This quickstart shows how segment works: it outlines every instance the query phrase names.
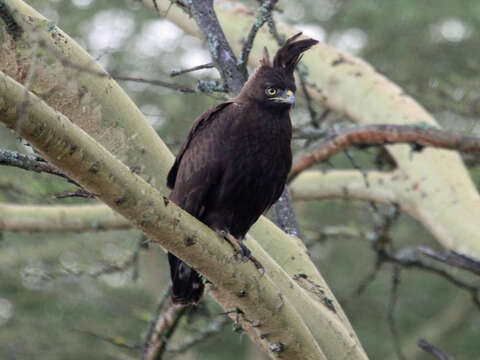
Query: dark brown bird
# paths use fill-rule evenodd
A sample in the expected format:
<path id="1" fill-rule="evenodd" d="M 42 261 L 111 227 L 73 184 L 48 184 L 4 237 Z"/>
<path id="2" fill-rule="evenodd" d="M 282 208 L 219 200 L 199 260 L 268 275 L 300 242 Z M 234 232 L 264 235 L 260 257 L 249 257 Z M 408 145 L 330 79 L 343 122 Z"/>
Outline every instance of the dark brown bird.
<path id="1" fill-rule="evenodd" d="M 294 70 L 302 53 L 318 42 L 312 39 L 298 40 L 300 33 L 289 39 L 277 52 L 272 63 L 266 50 L 260 66 L 245 84 L 238 96 L 207 111 L 196 120 L 186 138 L 167 177 L 167 184 L 172 190 L 170 197 L 172 201 L 216 231 L 231 234 L 238 242 L 244 255 L 249 256 L 250 252 L 240 241 L 254 223 L 281 195 L 291 166 L 292 158 L 290 146 L 292 129 L 289 112 L 295 101 L 295 91 Z M 168 253 L 172 282 L 172 302 L 185 305 L 198 302 L 203 294 L 204 284 L 199 274 L 175 256 Z"/>

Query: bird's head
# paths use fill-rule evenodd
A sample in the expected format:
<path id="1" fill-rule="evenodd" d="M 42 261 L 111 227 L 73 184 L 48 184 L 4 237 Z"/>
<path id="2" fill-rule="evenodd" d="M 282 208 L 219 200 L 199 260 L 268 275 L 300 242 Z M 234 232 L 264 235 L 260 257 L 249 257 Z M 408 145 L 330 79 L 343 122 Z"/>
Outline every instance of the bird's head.
<path id="1" fill-rule="evenodd" d="M 287 40 L 283 46 L 279 48 L 274 56 L 272 61 L 265 47 L 264 54 L 261 64 L 247 82 L 239 95 L 258 102 L 263 106 L 281 109 L 288 109 L 295 104 L 295 93 L 296 89 L 294 75 L 295 68 L 303 53 L 319 41 L 312 39 L 296 40 L 302 33 L 300 32 Z"/>

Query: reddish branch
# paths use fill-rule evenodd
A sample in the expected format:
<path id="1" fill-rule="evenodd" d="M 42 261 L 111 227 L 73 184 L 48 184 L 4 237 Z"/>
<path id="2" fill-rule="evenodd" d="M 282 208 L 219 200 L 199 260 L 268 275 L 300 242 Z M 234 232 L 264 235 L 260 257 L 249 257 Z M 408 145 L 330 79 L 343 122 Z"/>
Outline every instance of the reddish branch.
<path id="1" fill-rule="evenodd" d="M 415 146 L 413 150 L 420 150 L 426 146 L 456 150 L 462 152 L 480 152 L 480 138 L 459 133 L 431 127 L 427 128 L 416 126 L 382 125 L 364 125 L 343 129 L 325 137 L 317 148 L 313 151 L 303 155 L 294 161 L 289 177 L 290 181 L 302 171 L 317 163 L 323 162 L 335 154 L 351 146 L 372 146 L 385 145 L 397 143 L 409 143 Z"/>

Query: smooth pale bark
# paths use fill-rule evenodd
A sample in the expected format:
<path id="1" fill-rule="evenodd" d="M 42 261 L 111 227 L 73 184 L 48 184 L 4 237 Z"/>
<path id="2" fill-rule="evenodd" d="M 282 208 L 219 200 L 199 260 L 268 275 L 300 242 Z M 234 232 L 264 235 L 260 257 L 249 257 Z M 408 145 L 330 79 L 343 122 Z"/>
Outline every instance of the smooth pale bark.
<path id="1" fill-rule="evenodd" d="M 141 115 L 141 113 L 117 84 L 106 77 L 98 76 L 97 72 L 103 72 L 100 66 L 66 34 L 62 30 L 50 23 L 40 14 L 20 0 L 6 0 L 7 6 L 15 10 L 14 15 L 18 22 L 27 30 L 19 40 L 14 41 L 8 34 L 4 33 L 0 54 L 0 64 L 6 64 L 5 71 L 8 75 L 21 82 L 25 80 L 25 74 L 31 69 L 32 49 L 35 42 L 41 39 L 45 44 L 38 53 L 31 89 L 38 94 L 56 111 L 60 113 L 66 112 L 72 122 L 78 125 L 137 174 L 165 194 L 169 193 L 165 185 L 165 177 L 173 161 L 173 156 Z M 247 241 L 251 250 L 257 240 L 276 262 L 282 264 L 282 268 L 304 288 L 305 292 L 314 303 L 317 309 L 325 309 L 325 299 L 331 301 L 336 310 L 335 323 L 345 327 L 354 341 L 358 340 L 346 316 L 325 281 L 306 254 L 305 248 L 301 241 L 285 234 L 272 223 L 263 217 L 253 227 L 256 238 Z M 309 282 L 297 277 L 298 274 L 307 274 Z M 312 317 L 303 314 L 314 326 Z M 320 339 L 322 331 L 313 333 Z M 317 323 L 314 328 L 321 328 Z"/>
<path id="2" fill-rule="evenodd" d="M 393 145 L 386 148 L 398 164 L 399 180 L 406 189 L 404 199 L 409 203 L 401 207 L 414 207 L 420 222 L 427 227 L 444 247 L 480 258 L 480 232 L 478 232 L 478 220 L 480 216 L 480 197 L 464 165 L 456 152 L 436 149 L 427 149 L 419 153 L 412 154 L 409 145 Z M 321 42 L 306 53 L 301 61 L 309 68 L 308 80 L 317 86 L 309 90 L 313 99 L 361 124 L 379 124 L 386 123 L 399 125 L 416 124 L 423 124 L 427 126 L 439 126 L 432 116 L 401 89 L 360 59 L 340 51 Z M 254 20 L 254 13 L 239 2 L 220 0 L 216 2 L 217 15 L 231 45 L 237 54 L 240 52 L 242 41 Z M 196 25 L 179 7 L 173 6 L 169 8 L 170 0 L 156 0 L 160 10 L 159 15 L 164 16 L 192 35 L 201 37 Z M 258 33 L 249 61 L 250 66 L 256 66 L 263 53 L 263 46 L 267 46 L 271 53 L 278 47 L 264 26 Z M 299 31 L 280 23 L 276 25 L 282 34 L 289 36 Z M 152 0 L 142 0 L 148 6 L 153 7 Z"/>
<path id="3" fill-rule="evenodd" d="M 394 204 L 397 203 L 401 204 L 398 194 L 403 190 L 402 182 L 391 180 L 397 176 L 396 172 L 390 173 L 386 173 L 375 171 L 371 171 L 366 173 L 369 186 L 367 186 L 363 174 L 355 170 L 336 170 L 325 172 L 317 170 L 309 170 L 301 173 L 290 185 L 290 189 L 292 197 L 295 201 L 306 201 L 337 198 L 374 201 L 374 202 Z M 407 211 L 411 209 L 405 208 L 401 209 Z"/>
<path id="4" fill-rule="evenodd" d="M 48 231 L 65 232 L 71 231 L 75 232 L 84 231 L 114 230 L 131 228 L 132 224 L 103 204 L 89 205 L 23 205 L 0 203 L 0 231 L 7 231 L 44 232 Z"/>

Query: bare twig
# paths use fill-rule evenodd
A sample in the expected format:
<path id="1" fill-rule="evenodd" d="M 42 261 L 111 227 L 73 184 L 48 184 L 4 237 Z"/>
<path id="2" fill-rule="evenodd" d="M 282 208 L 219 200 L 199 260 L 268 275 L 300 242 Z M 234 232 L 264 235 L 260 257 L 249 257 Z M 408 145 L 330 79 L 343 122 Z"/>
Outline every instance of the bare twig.
<path id="1" fill-rule="evenodd" d="M 282 45 L 285 41 L 285 37 L 281 35 L 280 34 L 277 29 L 276 26 L 275 21 L 274 23 L 272 12 L 271 12 L 267 14 L 267 22 L 269 29 L 270 34 L 271 34 L 276 41 L 278 45 Z M 260 3 L 264 0 L 258 0 Z M 280 12 L 278 9 L 276 10 Z"/>
<path id="2" fill-rule="evenodd" d="M 451 360 L 451 357 L 441 350 L 435 346 L 429 343 L 425 340 L 424 339 L 420 339 L 417 343 L 418 346 L 428 353 L 429 353 L 434 356 L 439 360 Z"/>
<path id="3" fill-rule="evenodd" d="M 441 253 L 435 251 L 426 247 L 420 246 L 416 248 L 424 255 L 446 264 L 467 270 L 475 274 L 480 275 L 480 261 L 472 257 L 452 251 Z"/>
<path id="4" fill-rule="evenodd" d="M 365 277 L 360 283 L 357 287 L 354 292 L 354 296 L 358 296 L 362 294 L 365 291 L 369 284 L 370 284 L 375 280 L 378 273 L 382 267 L 383 263 L 384 262 L 380 261 L 377 257 L 377 262 L 376 260 L 375 265 L 373 268 Z"/>
<path id="5" fill-rule="evenodd" d="M 364 180 L 365 186 L 369 189 L 370 185 L 368 178 L 368 171 L 360 166 L 353 155 L 349 150 L 350 149 L 345 149 L 344 152 L 346 156 L 349 160 L 354 168 L 359 171 L 362 175 Z M 370 205 L 373 210 L 376 210 L 376 204 L 373 202 L 369 202 Z"/>
<path id="6" fill-rule="evenodd" d="M 308 74 L 308 70 L 305 64 L 298 64 L 296 72 L 297 73 L 299 82 L 307 104 L 307 108 L 309 112 L 310 116 L 310 123 L 314 129 L 318 129 L 320 126 L 320 122 L 326 118 L 323 114 L 319 117 L 316 111 L 313 106 L 313 102 L 308 88 L 307 89 L 307 84 L 306 77 Z"/>
<path id="7" fill-rule="evenodd" d="M 161 359 L 166 350 L 168 341 L 173 334 L 180 320 L 186 311 L 187 307 L 178 307 L 170 302 L 167 304 L 171 287 L 169 286 L 159 299 L 155 312 L 150 321 L 144 340 L 142 347 L 141 360 L 148 360 Z"/>
<path id="8" fill-rule="evenodd" d="M 258 31 L 264 24 L 272 15 L 271 14 L 278 0 L 263 0 L 261 6 L 258 8 L 257 13 L 249 33 L 242 49 L 239 59 L 239 68 L 246 76 L 247 70 L 248 58 L 252 48 L 254 40 Z"/>
<path id="9" fill-rule="evenodd" d="M 149 352 L 151 345 L 153 336 L 155 331 L 156 325 L 162 314 L 162 310 L 165 306 L 168 300 L 171 289 L 171 285 L 169 285 L 163 292 L 158 299 L 154 314 L 151 316 L 147 330 L 147 331 L 144 337 L 140 359 L 145 360 L 148 352 Z"/>
<path id="10" fill-rule="evenodd" d="M 95 199 L 96 195 L 89 192 L 82 188 L 74 191 L 69 191 L 52 196 L 56 199 L 68 198 L 77 197 L 89 199 Z"/>
<path id="11" fill-rule="evenodd" d="M 480 286 L 473 285 L 457 277 L 442 269 L 436 267 L 424 261 L 417 256 L 414 249 L 406 248 L 396 252 L 393 255 L 383 250 L 380 254 L 382 257 L 382 261 L 388 262 L 402 266 L 404 268 L 416 268 L 439 275 L 458 287 L 469 292 L 476 306 L 480 309 L 480 300 L 479 296 L 480 290 Z"/>
<path id="12" fill-rule="evenodd" d="M 296 159 L 293 164 L 289 177 L 290 181 L 302 171 L 317 163 L 322 162 L 338 152 L 343 150 L 351 146 L 372 146 L 385 145 L 397 143 L 409 143 L 415 146 L 414 150 L 418 151 L 427 146 L 441 148 L 456 150 L 462 152 L 472 152 L 476 153 L 480 152 L 480 138 L 435 128 L 432 127 L 426 128 L 419 126 L 385 125 L 366 125 L 347 128 L 336 132 L 324 138 L 315 150 Z"/>
<path id="13" fill-rule="evenodd" d="M 161 80 L 155 80 L 142 78 L 128 77 L 126 76 L 112 75 L 112 78 L 119 81 L 129 81 L 143 83 L 160 86 L 174 90 L 184 93 L 196 93 L 195 89 L 190 88 L 185 86 L 173 83 L 169 83 Z"/>
<path id="14" fill-rule="evenodd" d="M 174 77 L 180 75 L 190 72 L 192 72 L 203 69 L 209 69 L 214 67 L 215 65 L 212 63 L 208 63 L 206 64 L 200 65 L 186 69 L 178 70 L 171 71 L 170 76 L 170 77 Z"/>
<path id="15" fill-rule="evenodd" d="M 42 159 L 36 156 L 31 156 L 22 154 L 18 152 L 0 149 L 0 165 L 4 165 L 11 166 L 19 168 L 30 171 L 38 172 L 39 173 L 43 172 L 59 176 L 68 179 L 68 178 L 55 167 L 49 163 Z"/>
<path id="16" fill-rule="evenodd" d="M 399 360 L 406 360 L 406 359 L 401 349 L 400 341 L 396 324 L 395 315 L 395 309 L 398 298 L 398 288 L 400 281 L 400 267 L 396 265 L 393 267 L 392 278 L 392 282 L 389 300 L 387 317 L 390 330 L 396 353 Z"/>

